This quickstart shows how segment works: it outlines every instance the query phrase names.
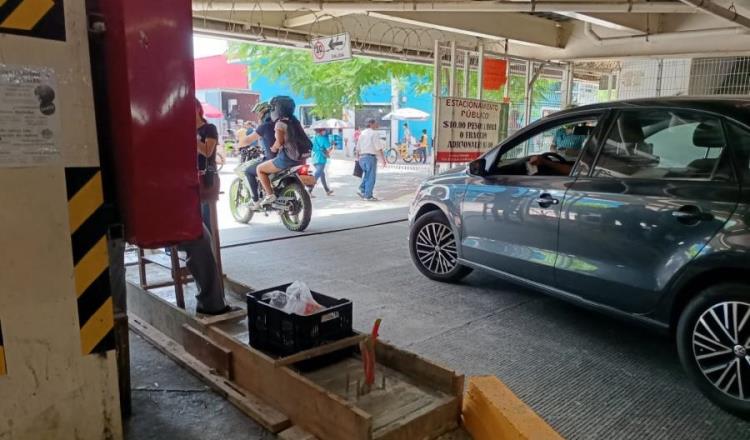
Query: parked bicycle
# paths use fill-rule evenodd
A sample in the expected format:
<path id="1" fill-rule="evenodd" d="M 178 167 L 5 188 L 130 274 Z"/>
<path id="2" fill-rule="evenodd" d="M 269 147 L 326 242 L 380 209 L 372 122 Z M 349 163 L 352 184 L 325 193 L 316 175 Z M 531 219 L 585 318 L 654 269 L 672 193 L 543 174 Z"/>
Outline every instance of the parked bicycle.
<path id="1" fill-rule="evenodd" d="M 409 152 L 409 148 L 406 143 L 396 144 L 395 148 L 392 146 L 385 149 L 384 152 L 385 159 L 389 164 L 393 164 L 397 162 L 399 158 L 405 163 L 426 163 L 426 152 L 424 148 L 415 147 L 410 154 Z"/>

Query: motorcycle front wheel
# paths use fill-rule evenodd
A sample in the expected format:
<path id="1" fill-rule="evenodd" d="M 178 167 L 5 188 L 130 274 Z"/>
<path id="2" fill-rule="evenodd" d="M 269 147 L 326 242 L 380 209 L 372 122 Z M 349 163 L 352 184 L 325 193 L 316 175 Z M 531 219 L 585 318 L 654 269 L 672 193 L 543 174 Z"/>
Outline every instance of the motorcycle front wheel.
<path id="1" fill-rule="evenodd" d="M 294 182 L 285 186 L 280 192 L 281 197 L 287 197 L 293 199 L 289 202 L 291 205 L 290 209 L 280 213 L 282 222 L 287 229 L 294 232 L 303 232 L 308 226 L 311 220 L 312 208 L 312 203 L 308 192 L 300 182 Z"/>
<path id="2" fill-rule="evenodd" d="M 251 199 L 250 189 L 245 187 L 241 178 L 236 178 L 231 184 L 229 194 L 229 198 L 230 210 L 234 219 L 238 222 L 247 224 L 252 218 L 254 213 L 248 206 Z"/>

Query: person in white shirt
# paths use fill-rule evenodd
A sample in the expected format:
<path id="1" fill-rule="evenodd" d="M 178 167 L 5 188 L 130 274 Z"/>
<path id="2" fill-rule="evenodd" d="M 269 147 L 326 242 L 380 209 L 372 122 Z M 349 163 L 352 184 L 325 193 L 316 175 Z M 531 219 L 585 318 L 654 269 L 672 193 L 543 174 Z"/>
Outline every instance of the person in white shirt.
<path id="1" fill-rule="evenodd" d="M 403 141 L 407 146 L 407 148 L 408 154 L 412 154 L 413 150 L 413 145 L 411 133 L 409 128 L 408 123 L 405 122 L 403 125 L 403 132 L 404 134 Z"/>
<path id="2" fill-rule="evenodd" d="M 356 148 L 359 164 L 363 171 L 362 181 L 359 188 L 358 195 L 365 200 L 370 201 L 378 200 L 373 196 L 373 192 L 376 180 L 378 158 L 384 167 L 386 164 L 383 152 L 384 148 L 384 143 L 380 138 L 380 134 L 378 130 L 378 122 L 374 119 L 370 118 L 366 120 L 367 128 L 362 131 L 357 142 Z"/>

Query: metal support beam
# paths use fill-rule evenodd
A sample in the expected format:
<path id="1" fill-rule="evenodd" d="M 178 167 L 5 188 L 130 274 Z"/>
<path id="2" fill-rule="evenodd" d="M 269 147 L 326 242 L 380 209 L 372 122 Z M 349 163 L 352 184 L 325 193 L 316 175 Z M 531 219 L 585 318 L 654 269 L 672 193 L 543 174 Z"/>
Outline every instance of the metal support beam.
<path id="1" fill-rule="evenodd" d="M 657 31 L 653 24 L 650 26 L 647 25 L 649 21 L 646 14 L 601 13 L 585 13 L 566 11 L 558 11 L 557 13 L 577 20 L 606 28 L 620 31 L 642 33 L 650 32 L 653 33 Z M 650 23 L 656 23 L 660 20 L 652 19 Z"/>
<path id="2" fill-rule="evenodd" d="M 479 44 L 478 55 L 479 59 L 478 63 L 477 84 L 477 99 L 481 100 L 483 97 L 483 87 L 484 65 L 484 45 Z"/>
<path id="3" fill-rule="evenodd" d="M 456 60 L 457 54 L 456 45 L 455 41 L 451 41 L 450 46 L 450 65 L 449 88 L 449 96 L 457 96 L 456 70 Z"/>
<path id="4" fill-rule="evenodd" d="M 573 63 L 568 63 L 564 71 L 564 93 L 562 101 L 562 108 L 564 109 L 568 107 L 573 104 L 572 100 L 573 94 L 574 68 Z"/>
<path id="5" fill-rule="evenodd" d="M 437 154 L 438 136 L 440 120 L 440 106 L 441 84 L 442 62 L 440 51 L 440 41 L 435 40 L 434 45 L 433 70 L 433 121 L 432 144 L 432 174 L 434 175 L 438 173 Z"/>
<path id="6" fill-rule="evenodd" d="M 533 82 L 533 62 L 529 61 L 526 61 L 526 69 L 524 83 L 524 125 L 528 125 L 530 123 L 531 113 L 532 98 Z M 524 155 L 527 155 L 528 151 L 524 151 Z"/>
<path id="7" fill-rule="evenodd" d="M 360 13 L 371 11 L 386 12 L 469 12 L 489 13 L 496 12 L 556 12 L 564 11 L 588 13 L 695 13 L 694 7 L 671 1 L 630 1 L 594 2 L 536 1 L 452 1 L 440 2 L 364 1 L 312 1 L 308 2 L 296 1 L 256 0 L 239 2 L 230 0 L 193 0 L 193 11 L 262 11 L 266 12 L 281 11 L 324 11 L 328 12 L 337 11 Z"/>
<path id="8" fill-rule="evenodd" d="M 469 95 L 469 88 L 470 66 L 470 55 L 469 51 L 464 51 L 463 70 L 463 97 L 468 99 Z"/>
<path id="9" fill-rule="evenodd" d="M 710 0 L 680 0 L 682 3 L 693 6 L 704 12 L 732 23 L 734 23 L 746 28 L 750 29 L 750 18 L 744 16 L 739 14 L 735 11 L 728 9 L 714 3 Z"/>
<path id="10" fill-rule="evenodd" d="M 315 12 L 293 17 L 290 17 L 284 20 L 283 27 L 295 28 L 313 24 L 348 15 L 351 15 L 346 12 L 334 11 L 332 12 Z"/>
<path id="11" fill-rule="evenodd" d="M 511 13 L 498 15 L 457 13 L 451 14 L 428 12 L 370 12 L 368 16 L 395 22 L 434 29 L 497 41 L 503 41 L 509 39 L 516 43 L 525 45 L 560 48 L 564 46 L 564 33 L 558 23 L 545 19 L 524 14 Z"/>

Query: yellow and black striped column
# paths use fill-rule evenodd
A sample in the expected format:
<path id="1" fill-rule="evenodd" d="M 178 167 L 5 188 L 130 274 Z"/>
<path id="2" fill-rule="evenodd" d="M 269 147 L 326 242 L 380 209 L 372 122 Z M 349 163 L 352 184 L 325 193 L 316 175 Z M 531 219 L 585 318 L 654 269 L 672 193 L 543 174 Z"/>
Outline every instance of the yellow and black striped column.
<path id="1" fill-rule="evenodd" d="M 0 32 L 33 37 L 65 41 L 64 0 L 0 0 Z"/>
<path id="2" fill-rule="evenodd" d="M 3 340 L 2 327 L 1 322 L 0 324 L 0 376 L 2 376 L 6 375 L 7 370 L 6 369 L 4 346 Z"/>
<path id="3" fill-rule="evenodd" d="M 75 284 L 82 350 L 83 355 L 104 352 L 115 348 L 113 327 L 114 323 L 113 308 L 108 268 L 109 264 L 106 233 L 107 227 L 103 207 L 103 192 L 100 168 L 96 167 L 65 168 L 71 240 L 73 256 Z"/>

